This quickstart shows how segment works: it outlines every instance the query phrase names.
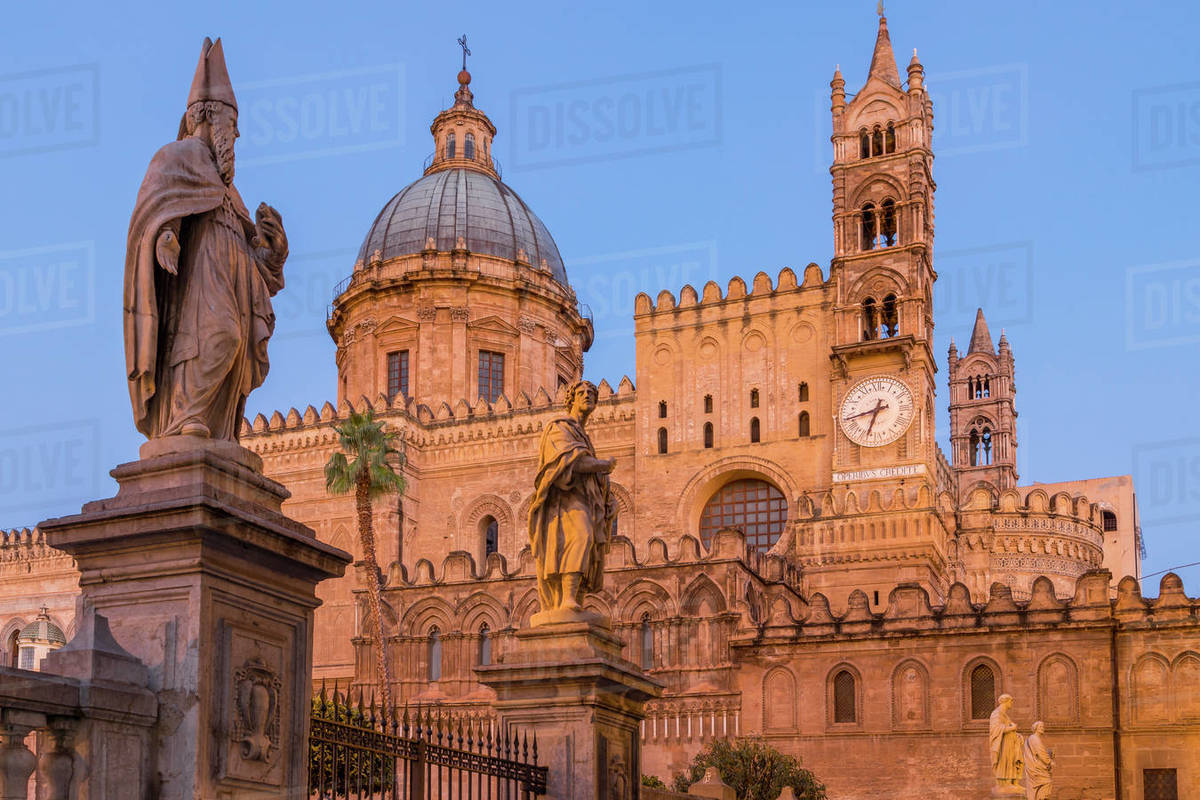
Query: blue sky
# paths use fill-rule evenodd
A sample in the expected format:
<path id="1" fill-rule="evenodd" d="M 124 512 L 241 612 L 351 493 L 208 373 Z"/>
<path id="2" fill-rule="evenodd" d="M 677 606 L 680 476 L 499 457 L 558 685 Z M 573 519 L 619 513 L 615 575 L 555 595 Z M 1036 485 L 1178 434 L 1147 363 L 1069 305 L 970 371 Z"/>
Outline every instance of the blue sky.
<path id="1" fill-rule="evenodd" d="M 350 272 L 360 242 L 385 200 L 417 176 L 431 145 L 427 124 L 450 101 L 460 57 L 455 38 L 468 32 L 476 102 L 500 128 L 495 148 L 507 181 L 545 221 L 557 240 L 576 288 L 595 313 L 598 339 L 588 359 L 588 376 L 616 382 L 633 369 L 632 294 L 817 262 L 826 271 L 831 254 L 828 83 L 839 62 L 851 92 L 863 83 L 875 35 L 874 2 L 714 4 L 710 3 L 344 3 L 60 4 L 52 14 L 34 4 L 10 4 L 0 65 L 0 334 L 7 385 L 0 402 L 0 527 L 31 525 L 113 491 L 108 469 L 137 455 L 123 372 L 120 303 L 125 235 L 136 190 L 152 152 L 174 136 L 202 38 L 220 35 L 243 110 L 237 185 L 250 206 L 267 200 L 283 213 L 292 251 L 267 383 L 249 399 L 251 413 L 331 400 L 334 384 L 333 347 L 322 327 L 332 285 Z M 1200 559 L 1200 431 L 1195 408 L 1200 389 L 1200 257 L 1196 256 L 1194 187 L 1200 175 L 1200 58 L 1190 35 L 1200 23 L 1200 7 L 1190 3 L 897 2 L 888 3 L 889 26 L 901 69 L 918 47 L 935 104 L 937 354 L 943 358 L 951 334 L 965 345 L 976 305 L 984 305 L 996 337 L 1006 328 L 1016 356 L 1021 482 L 1134 473 L 1152 572 Z M 1181 571 L 1192 593 L 1200 584 L 1200 567 Z"/>

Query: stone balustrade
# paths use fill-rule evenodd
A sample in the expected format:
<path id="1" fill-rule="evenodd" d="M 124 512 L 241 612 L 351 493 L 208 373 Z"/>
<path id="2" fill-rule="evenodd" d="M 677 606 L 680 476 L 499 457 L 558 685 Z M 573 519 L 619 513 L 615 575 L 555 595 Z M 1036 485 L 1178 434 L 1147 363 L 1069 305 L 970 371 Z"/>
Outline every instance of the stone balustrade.
<path id="1" fill-rule="evenodd" d="M 147 668 L 114 642 L 104 617 L 89 612 L 72 642 L 45 658 L 42 672 L 0 667 L 0 800 L 78 800 L 110 800 L 144 796 L 150 780 L 151 730 L 157 718 L 158 702 L 147 688 Z"/>

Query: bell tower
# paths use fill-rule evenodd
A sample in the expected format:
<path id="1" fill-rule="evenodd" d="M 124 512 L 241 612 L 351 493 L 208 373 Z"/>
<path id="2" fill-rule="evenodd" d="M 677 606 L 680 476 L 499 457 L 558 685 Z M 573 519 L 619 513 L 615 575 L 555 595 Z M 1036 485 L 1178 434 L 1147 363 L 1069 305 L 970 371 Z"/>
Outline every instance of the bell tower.
<path id="1" fill-rule="evenodd" d="M 875 43 L 865 85 L 848 101 L 840 66 L 831 82 L 834 257 L 829 271 L 833 294 L 830 351 L 830 384 L 835 421 L 829 494 L 807 507 L 797 521 L 796 553 L 812 590 L 823 592 L 835 607 L 843 607 L 854 590 L 866 591 L 871 606 L 878 609 L 898 582 L 919 582 L 934 599 L 944 597 L 950 571 L 950 534 L 954 522 L 943 517 L 938 500 L 954 491 L 953 472 L 938 449 L 934 432 L 935 361 L 932 351 L 932 289 L 936 276 L 931 261 L 933 236 L 932 105 L 924 86 L 924 71 L 915 53 L 907 69 L 907 83 L 901 80 L 881 6 Z"/>
<path id="2" fill-rule="evenodd" d="M 951 447 L 960 500 L 964 500 L 977 485 L 986 484 L 995 493 L 1017 486 L 1016 453 L 1015 367 L 1011 348 L 1003 331 L 997 349 L 994 345 L 983 311 L 979 308 L 967 352 L 961 359 L 952 339 L 949 351 L 949 372 Z"/>
<path id="3" fill-rule="evenodd" d="M 937 368 L 932 352 L 932 289 L 936 276 L 931 260 L 933 236 L 932 105 L 923 85 L 924 71 L 915 53 L 907 69 L 907 88 L 901 83 L 882 6 L 867 81 L 848 102 L 840 67 L 831 82 L 833 161 L 832 165 L 834 250 L 830 276 L 835 285 L 833 362 L 835 403 L 841 404 L 865 378 L 887 376 L 902 383 L 897 399 L 883 402 L 893 407 L 909 394 L 911 424 L 892 442 L 880 443 L 878 417 L 869 417 L 872 441 L 854 442 L 853 420 L 838 420 L 842 431 L 835 445 L 834 472 L 867 467 L 890 467 L 920 459 L 933 475 L 937 457 L 933 431 L 933 403 Z"/>

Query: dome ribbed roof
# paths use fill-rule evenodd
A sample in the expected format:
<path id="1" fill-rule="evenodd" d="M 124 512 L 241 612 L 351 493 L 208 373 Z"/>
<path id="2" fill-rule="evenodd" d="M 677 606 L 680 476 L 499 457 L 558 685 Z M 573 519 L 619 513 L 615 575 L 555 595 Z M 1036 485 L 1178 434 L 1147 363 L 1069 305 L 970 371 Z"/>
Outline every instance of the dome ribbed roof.
<path id="1" fill-rule="evenodd" d="M 62 630 L 50 620 L 48 616 L 43 614 L 22 629 L 18 637 L 19 642 L 48 642 L 62 645 L 66 644 L 66 639 Z"/>
<path id="2" fill-rule="evenodd" d="M 499 180 L 479 170 L 467 168 L 453 168 L 432 172 L 415 181 L 397 194 L 387 203 L 373 224 L 359 252 L 359 260 L 369 262 L 377 249 L 383 261 L 420 252 L 426 248 L 427 239 L 432 238 L 438 250 L 452 250 L 461 236 L 469 251 L 514 260 L 523 249 L 526 260 L 535 268 L 539 268 L 543 260 L 555 279 L 566 287 L 567 276 L 559 251 L 547 228 L 512 189 Z"/>

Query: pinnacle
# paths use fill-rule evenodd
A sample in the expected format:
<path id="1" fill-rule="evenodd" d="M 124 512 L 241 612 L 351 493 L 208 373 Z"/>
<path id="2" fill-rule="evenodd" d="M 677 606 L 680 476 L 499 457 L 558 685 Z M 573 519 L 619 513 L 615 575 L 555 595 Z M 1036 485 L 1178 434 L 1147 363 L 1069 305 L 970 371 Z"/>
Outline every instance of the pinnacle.
<path id="1" fill-rule="evenodd" d="M 968 352 L 968 353 L 985 352 L 993 355 L 995 351 L 987 323 L 981 308 L 978 308 Z"/>
<path id="2" fill-rule="evenodd" d="M 885 16 L 880 15 L 878 32 L 869 72 L 869 77 L 876 77 L 897 88 L 901 87 L 896 61 L 890 40 Z"/>

